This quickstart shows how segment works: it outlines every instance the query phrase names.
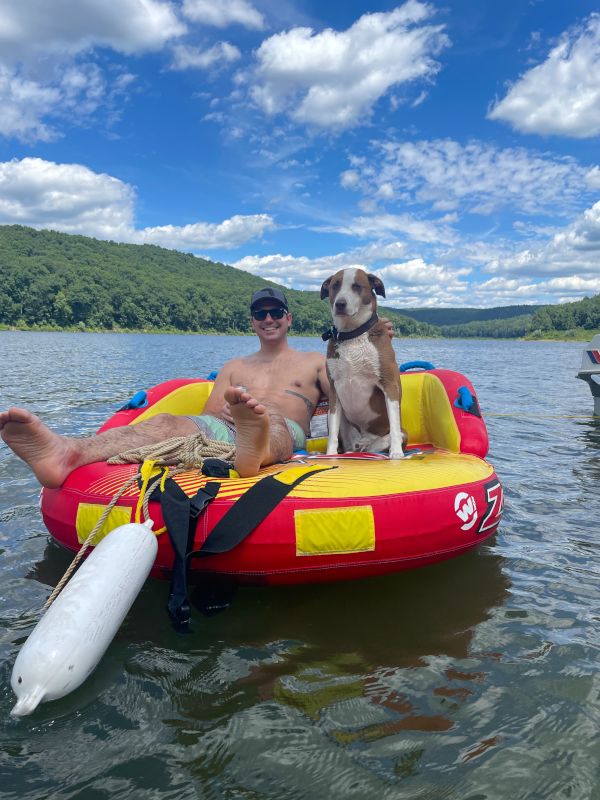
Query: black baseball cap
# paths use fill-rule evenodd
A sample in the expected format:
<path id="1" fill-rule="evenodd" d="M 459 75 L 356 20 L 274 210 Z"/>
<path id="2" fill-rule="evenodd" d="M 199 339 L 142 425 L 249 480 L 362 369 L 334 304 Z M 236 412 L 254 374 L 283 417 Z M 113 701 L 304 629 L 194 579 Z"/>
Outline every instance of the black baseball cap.
<path id="1" fill-rule="evenodd" d="M 255 291 L 252 296 L 250 306 L 250 310 L 253 311 L 255 307 L 260 301 L 267 300 L 272 302 L 284 308 L 287 313 L 288 309 L 288 305 L 287 300 L 283 292 L 277 288 L 265 287 L 265 288 Z"/>

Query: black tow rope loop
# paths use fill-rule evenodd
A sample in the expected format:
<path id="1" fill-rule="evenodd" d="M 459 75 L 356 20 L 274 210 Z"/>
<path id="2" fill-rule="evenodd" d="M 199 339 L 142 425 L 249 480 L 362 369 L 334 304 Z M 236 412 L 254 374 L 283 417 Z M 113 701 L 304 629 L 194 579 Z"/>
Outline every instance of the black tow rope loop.
<path id="1" fill-rule="evenodd" d="M 207 506 L 217 495 L 220 483 L 211 480 L 192 497 L 188 497 L 180 487 L 171 477 L 165 481 L 163 491 L 159 486 L 154 491 L 150 499 L 159 500 L 164 520 L 174 553 L 173 569 L 167 608 L 174 628 L 180 632 L 188 632 L 191 613 L 187 589 L 188 569 L 187 555 L 193 546 L 195 531 L 198 518 Z"/>

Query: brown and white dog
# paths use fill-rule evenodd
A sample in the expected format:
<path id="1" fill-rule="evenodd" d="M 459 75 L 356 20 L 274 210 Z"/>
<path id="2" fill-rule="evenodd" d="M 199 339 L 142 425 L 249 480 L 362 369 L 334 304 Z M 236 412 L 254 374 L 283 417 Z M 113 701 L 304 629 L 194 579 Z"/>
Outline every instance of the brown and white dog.
<path id="1" fill-rule="evenodd" d="M 403 435 L 400 418 L 401 390 L 398 365 L 386 326 L 378 320 L 376 294 L 385 297 L 383 281 L 359 268 L 346 268 L 329 277 L 321 286 L 321 299 L 330 298 L 334 326 L 322 336 L 329 341 L 326 358 L 327 373 L 330 382 L 328 455 L 337 454 L 340 443 L 345 451 L 381 452 L 388 451 L 391 459 L 403 458 Z"/>

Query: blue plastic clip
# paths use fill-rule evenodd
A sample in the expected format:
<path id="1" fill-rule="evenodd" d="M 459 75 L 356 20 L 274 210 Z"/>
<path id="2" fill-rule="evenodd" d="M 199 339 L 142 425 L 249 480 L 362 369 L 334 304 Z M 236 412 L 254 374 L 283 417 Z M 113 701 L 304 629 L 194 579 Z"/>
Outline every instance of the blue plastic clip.
<path id="1" fill-rule="evenodd" d="M 455 407 L 456 407 L 467 412 L 471 411 L 474 402 L 474 398 L 470 390 L 466 386 L 462 386 L 458 388 L 458 395 L 454 403 Z"/>
<path id="2" fill-rule="evenodd" d="M 140 390 L 133 395 L 127 402 L 126 404 L 119 409 L 120 411 L 125 410 L 129 410 L 136 409 L 145 408 L 148 404 L 147 394 L 145 390 Z"/>

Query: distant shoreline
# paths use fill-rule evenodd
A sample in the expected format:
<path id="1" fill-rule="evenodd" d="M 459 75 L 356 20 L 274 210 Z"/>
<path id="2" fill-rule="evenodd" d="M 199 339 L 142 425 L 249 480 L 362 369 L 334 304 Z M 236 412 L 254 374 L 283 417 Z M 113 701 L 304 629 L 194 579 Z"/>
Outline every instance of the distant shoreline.
<path id="1" fill-rule="evenodd" d="M 202 330 L 198 331 L 184 331 L 172 329 L 108 329 L 77 327 L 62 328 L 53 326 L 11 326 L 0 324 L 0 333 L 6 331 L 16 332 L 71 333 L 133 334 L 162 335 L 166 334 L 177 335 L 230 336 L 238 336 L 243 337 L 254 336 L 253 332 Z M 599 330 L 577 332 L 571 335 L 549 334 L 545 336 L 505 337 L 477 336 L 427 336 L 423 335 L 405 336 L 397 336 L 398 339 L 431 339 L 509 341 L 527 341 L 588 342 Z M 290 331 L 289 338 L 320 338 L 319 334 L 311 334 L 307 333 L 296 334 Z"/>

